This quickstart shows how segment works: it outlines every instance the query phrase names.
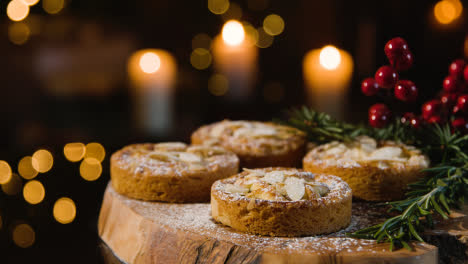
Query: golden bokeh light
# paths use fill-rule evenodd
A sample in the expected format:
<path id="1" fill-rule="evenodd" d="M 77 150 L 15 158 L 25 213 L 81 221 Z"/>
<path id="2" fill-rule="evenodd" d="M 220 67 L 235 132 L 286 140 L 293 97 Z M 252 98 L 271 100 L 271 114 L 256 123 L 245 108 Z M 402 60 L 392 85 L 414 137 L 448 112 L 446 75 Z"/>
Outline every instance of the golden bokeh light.
<path id="1" fill-rule="evenodd" d="M 434 7 L 434 15 L 437 21 L 442 24 L 449 24 L 453 22 L 455 20 L 461 15 L 463 7 L 460 1 L 458 0 L 444 0 L 437 2 L 435 6 Z"/>
<path id="2" fill-rule="evenodd" d="M 246 42 L 247 40 L 249 44 L 254 45 L 258 42 L 259 36 L 259 35 L 256 28 L 255 28 L 249 23 L 244 21 L 243 24 L 244 29 L 246 37 Z"/>
<path id="3" fill-rule="evenodd" d="M 102 166 L 100 162 L 95 158 L 86 158 L 81 162 L 80 167 L 80 174 L 82 178 L 88 181 L 94 181 L 98 179 L 101 176 L 102 172 Z"/>
<path id="4" fill-rule="evenodd" d="M 44 149 L 41 149 L 37 151 L 32 155 L 32 165 L 35 170 L 41 173 L 43 173 L 47 172 L 52 168 L 53 164 L 53 158 L 52 154 L 48 151 Z"/>
<path id="5" fill-rule="evenodd" d="M 319 61 L 321 66 L 328 70 L 335 70 L 340 65 L 341 61 L 341 55 L 338 49 L 335 47 L 331 45 L 327 45 L 321 49 L 319 57 Z"/>
<path id="6" fill-rule="evenodd" d="M 106 153 L 104 148 L 100 143 L 92 142 L 93 143 L 89 143 L 84 147 L 86 148 L 85 153 L 85 158 L 93 158 L 101 162 L 104 160 Z"/>
<path id="7" fill-rule="evenodd" d="M 11 176 L 10 180 L 6 183 L 1 185 L 1 188 L 5 194 L 10 195 L 16 195 L 20 193 L 22 189 L 22 181 L 18 174 L 13 173 Z"/>
<path id="8" fill-rule="evenodd" d="M 24 3 L 30 6 L 32 6 L 36 5 L 39 1 L 40 0 L 22 0 Z"/>
<path id="9" fill-rule="evenodd" d="M 58 13 L 64 8 L 65 4 L 64 0 L 42 0 L 42 6 L 44 10 L 45 11 L 50 14 L 56 14 Z"/>
<path id="10" fill-rule="evenodd" d="M 221 96 L 227 93 L 227 92 L 229 88 L 229 84 L 227 79 L 224 75 L 220 74 L 215 74 L 210 77 L 210 78 L 208 82 L 208 89 L 210 93 L 216 96 Z"/>
<path id="11" fill-rule="evenodd" d="M 283 32 L 285 25 L 284 21 L 280 16 L 275 14 L 271 14 L 266 17 L 263 22 L 263 28 L 266 33 L 270 35 L 275 36 L 280 34 Z"/>
<path id="12" fill-rule="evenodd" d="M 285 90 L 283 86 L 280 83 L 276 82 L 270 82 L 264 87 L 263 91 L 263 95 L 266 101 L 270 103 L 274 103 L 279 102 L 283 99 L 285 94 Z"/>
<path id="13" fill-rule="evenodd" d="M 33 245 L 35 241 L 35 234 L 34 229 L 29 225 L 24 223 L 16 225 L 13 229 L 12 234 L 12 239 L 17 246 L 23 248 L 27 248 Z"/>
<path id="14" fill-rule="evenodd" d="M 0 160 L 0 184 L 5 184 L 11 180 L 12 175 L 12 171 L 10 166 L 6 161 Z"/>
<path id="15" fill-rule="evenodd" d="M 242 11 L 241 7 L 237 4 L 235 3 L 231 3 L 228 10 L 224 13 L 223 12 L 222 17 L 224 21 L 233 20 L 240 20 L 242 17 Z"/>
<path id="16" fill-rule="evenodd" d="M 53 209 L 53 215 L 57 222 L 64 224 L 66 224 L 70 223 L 75 219 L 76 215 L 76 207 L 74 201 L 71 199 L 66 197 L 62 197 L 55 202 Z"/>
<path id="17" fill-rule="evenodd" d="M 199 70 L 202 70 L 207 68 L 211 65 L 212 59 L 212 57 L 209 51 L 209 50 L 202 48 L 196 48 L 191 54 L 190 59 L 191 65 L 195 68 Z"/>
<path id="18" fill-rule="evenodd" d="M 29 6 L 26 4 L 21 0 L 12 0 L 7 6 L 6 13 L 7 11 L 7 16 L 13 21 L 20 21 L 24 19 L 28 16 L 29 12 Z"/>
<path id="19" fill-rule="evenodd" d="M 152 74 L 158 71 L 161 65 L 161 61 L 159 57 L 156 53 L 152 52 L 145 52 L 141 57 L 139 61 L 140 69 L 141 67 L 142 71 L 148 74 Z"/>
<path id="20" fill-rule="evenodd" d="M 259 27 L 257 30 L 258 36 L 258 41 L 256 42 L 256 46 L 260 48 L 266 48 L 270 47 L 273 43 L 274 37 L 268 34 L 264 31 L 263 27 Z"/>
<path id="21" fill-rule="evenodd" d="M 225 13 L 229 8 L 230 4 L 229 0 L 208 0 L 208 8 L 210 11 L 211 12 L 218 15 Z"/>
<path id="22" fill-rule="evenodd" d="M 85 155 L 86 151 L 86 146 L 82 143 L 77 142 L 75 143 L 69 143 L 64 146 L 64 155 L 67 159 L 68 160 L 72 162 L 77 162 L 81 160 Z"/>
<path id="23" fill-rule="evenodd" d="M 44 187 L 41 182 L 40 182 L 36 180 L 33 180 L 28 182 L 24 185 L 23 192 L 23 196 L 26 201 L 31 204 L 37 204 L 44 200 L 45 195 L 45 191 Z"/>
<path id="24" fill-rule="evenodd" d="M 245 33 L 244 29 L 242 25 L 239 21 L 234 20 L 230 20 L 225 23 L 222 30 L 222 37 L 225 43 L 229 45 L 234 46 L 238 45 L 242 43 L 245 37 Z"/>
<path id="25" fill-rule="evenodd" d="M 268 7 L 269 1 L 270 0 L 248 0 L 247 3 L 247 5 L 249 9 L 259 11 L 264 10 Z"/>
<path id="26" fill-rule="evenodd" d="M 8 34 L 9 40 L 13 43 L 17 45 L 21 45 L 25 43 L 29 40 L 31 33 L 29 26 L 25 23 L 21 22 L 15 22 L 17 23 L 13 23 L 8 26 Z"/>
<path id="27" fill-rule="evenodd" d="M 27 157 L 23 157 L 18 164 L 18 171 L 21 177 L 22 177 L 25 179 L 32 179 L 38 175 L 38 171 L 33 167 L 33 163 L 32 158 L 31 156 L 25 156 Z"/>
<path id="28" fill-rule="evenodd" d="M 204 33 L 202 33 L 195 35 L 192 39 L 192 49 L 194 50 L 198 48 L 209 49 L 210 49 L 211 45 L 212 39 L 209 35 Z"/>

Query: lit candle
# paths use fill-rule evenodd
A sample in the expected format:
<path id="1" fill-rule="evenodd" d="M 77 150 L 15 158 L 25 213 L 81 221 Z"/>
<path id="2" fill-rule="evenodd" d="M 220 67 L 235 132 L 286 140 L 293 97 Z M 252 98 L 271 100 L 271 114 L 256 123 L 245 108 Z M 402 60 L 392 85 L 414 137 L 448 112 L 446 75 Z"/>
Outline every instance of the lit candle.
<path id="1" fill-rule="evenodd" d="M 169 52 L 157 49 L 145 49 L 134 53 L 130 58 L 128 64 L 128 69 L 131 83 L 133 87 L 132 91 L 134 100 L 135 115 L 139 128 L 148 135 L 157 136 L 165 136 L 171 130 L 173 119 L 173 96 L 177 70 L 175 59 Z"/>
<path id="2" fill-rule="evenodd" d="M 221 35 L 218 35 L 213 41 L 213 51 L 214 63 L 216 70 L 227 78 L 229 89 L 227 95 L 230 99 L 237 100 L 241 100 L 248 99 L 252 93 L 252 88 L 255 80 L 255 76 L 257 65 L 257 56 L 258 52 L 253 42 L 248 39 L 241 23 L 234 20 L 229 20 L 223 27 Z"/>
<path id="3" fill-rule="evenodd" d="M 345 51 L 336 48 L 332 46 L 326 46 L 319 50 L 312 50 L 305 55 L 303 62 L 303 72 L 306 85 L 306 90 L 308 101 L 316 110 L 328 113 L 334 117 L 339 119 L 343 119 L 343 112 L 347 91 L 351 81 L 353 69 L 353 63 L 351 55 Z"/>

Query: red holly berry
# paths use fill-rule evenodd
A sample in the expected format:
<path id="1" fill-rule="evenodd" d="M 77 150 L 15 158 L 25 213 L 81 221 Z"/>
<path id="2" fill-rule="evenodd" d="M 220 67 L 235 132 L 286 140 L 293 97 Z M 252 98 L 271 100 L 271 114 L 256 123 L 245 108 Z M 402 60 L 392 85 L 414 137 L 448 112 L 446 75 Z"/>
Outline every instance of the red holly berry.
<path id="1" fill-rule="evenodd" d="M 449 73 L 450 75 L 460 79 L 463 77 L 465 65 L 465 61 L 462 59 L 457 59 L 452 62 L 449 67 Z"/>
<path id="2" fill-rule="evenodd" d="M 468 113 L 468 94 L 462 94 L 464 95 L 460 95 L 457 100 L 457 105 L 456 105 L 460 111 L 465 112 L 463 113 Z"/>
<path id="3" fill-rule="evenodd" d="M 416 86 L 412 81 L 406 80 L 399 80 L 395 86 L 394 93 L 394 94 L 396 98 L 402 101 L 415 101 L 417 98 L 418 94 L 418 90 Z"/>
<path id="4" fill-rule="evenodd" d="M 441 124 L 443 123 L 443 118 L 442 120 L 441 116 L 437 115 L 433 116 L 431 116 L 428 120 L 427 118 L 427 123 L 432 124 L 436 124 L 434 123 Z"/>
<path id="5" fill-rule="evenodd" d="M 410 123 L 412 127 L 417 129 L 418 128 L 420 127 L 422 121 L 420 117 L 414 116 L 416 117 L 414 117 L 410 119 Z"/>
<path id="6" fill-rule="evenodd" d="M 415 114 L 411 112 L 408 112 L 406 113 L 402 116 L 400 120 L 402 122 L 400 123 L 407 124 L 409 123 L 411 119 L 415 117 Z"/>
<path id="7" fill-rule="evenodd" d="M 381 128 L 388 124 L 390 120 L 391 114 L 391 112 L 387 106 L 383 104 L 375 104 L 369 108 L 369 121 L 370 125 L 377 128 Z"/>
<path id="8" fill-rule="evenodd" d="M 441 102 L 439 100 L 433 99 L 423 104 L 422 109 L 422 115 L 425 120 L 429 120 L 432 116 L 436 116 L 440 114 L 442 106 Z"/>
<path id="9" fill-rule="evenodd" d="M 456 93 L 445 93 L 441 95 L 440 100 L 445 109 L 449 109 L 453 107 L 456 103 L 458 98 L 458 94 Z"/>
<path id="10" fill-rule="evenodd" d="M 453 130 L 459 131 L 464 134 L 467 132 L 468 132 L 468 122 L 464 119 L 466 118 L 455 118 L 451 123 Z"/>
<path id="11" fill-rule="evenodd" d="M 453 76 L 450 75 L 445 78 L 443 82 L 443 88 L 445 92 L 452 93 L 459 92 L 460 90 L 460 84 L 457 78 Z"/>
<path id="12" fill-rule="evenodd" d="M 380 87 L 387 89 L 389 89 L 393 88 L 398 80 L 398 75 L 394 68 L 390 66 L 386 65 L 381 67 L 376 71 L 375 76 L 375 80 L 379 86 Z"/>
<path id="13" fill-rule="evenodd" d="M 373 78 L 367 78 L 362 82 L 361 86 L 361 89 L 364 95 L 368 96 L 372 96 L 376 94 L 377 94 L 379 86 Z"/>
<path id="14" fill-rule="evenodd" d="M 406 70 L 412 66 L 413 60 L 413 56 L 409 49 L 406 41 L 402 37 L 398 37 L 392 39 L 386 43 L 384 50 L 386 55 L 390 62 L 390 63 L 397 71 Z"/>

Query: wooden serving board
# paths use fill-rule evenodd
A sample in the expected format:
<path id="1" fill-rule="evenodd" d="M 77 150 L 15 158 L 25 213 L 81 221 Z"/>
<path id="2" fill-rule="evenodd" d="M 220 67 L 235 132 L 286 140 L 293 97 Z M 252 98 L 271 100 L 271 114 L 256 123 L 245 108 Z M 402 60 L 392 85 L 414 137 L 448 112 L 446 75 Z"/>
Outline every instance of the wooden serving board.
<path id="1" fill-rule="evenodd" d="M 466 259 L 466 248 L 468 220 L 467 214 L 457 212 L 452 214 L 453 218 L 425 234 L 424 238 L 440 247 L 424 243 L 411 243 L 416 251 L 410 251 L 403 249 L 391 252 L 387 243 L 378 244 L 372 240 L 355 239 L 346 237 L 344 233 L 354 231 L 380 222 L 385 219 L 385 210 L 372 204 L 360 202 L 353 203 L 353 217 L 349 227 L 339 232 L 322 236 L 289 238 L 285 237 L 265 237 L 237 232 L 230 228 L 215 223 L 210 217 L 210 204 L 178 204 L 147 202 L 128 198 L 117 193 L 109 183 L 106 190 L 99 218 L 98 231 L 101 238 L 121 261 L 127 263 L 276 263 L 437 263 L 440 255 L 439 263 L 464 263 Z M 468 212 L 468 206 L 464 211 Z"/>

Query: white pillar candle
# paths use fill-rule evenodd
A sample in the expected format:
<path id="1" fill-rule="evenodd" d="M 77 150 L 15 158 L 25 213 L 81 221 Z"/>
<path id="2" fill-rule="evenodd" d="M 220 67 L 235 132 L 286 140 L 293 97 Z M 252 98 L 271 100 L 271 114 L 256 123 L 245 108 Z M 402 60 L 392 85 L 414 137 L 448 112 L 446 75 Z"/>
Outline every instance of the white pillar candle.
<path id="1" fill-rule="evenodd" d="M 306 87 L 306 91 L 308 102 L 316 110 L 327 113 L 338 119 L 343 119 L 344 115 L 344 106 L 346 102 L 347 91 L 351 82 L 353 70 L 353 61 L 351 55 L 347 52 L 336 48 L 332 46 L 326 46 L 326 47 L 309 51 L 305 56 L 303 62 L 303 73 Z"/>
<path id="2" fill-rule="evenodd" d="M 139 127 L 145 134 L 155 136 L 166 136 L 172 127 L 173 119 L 173 98 L 177 69 L 176 63 L 174 57 L 167 51 L 156 49 L 146 49 L 138 51 L 131 56 L 128 63 L 128 68 L 132 89 L 135 118 Z"/>

